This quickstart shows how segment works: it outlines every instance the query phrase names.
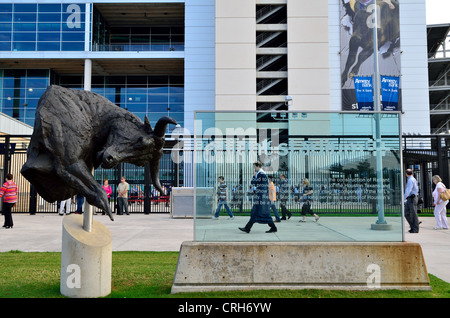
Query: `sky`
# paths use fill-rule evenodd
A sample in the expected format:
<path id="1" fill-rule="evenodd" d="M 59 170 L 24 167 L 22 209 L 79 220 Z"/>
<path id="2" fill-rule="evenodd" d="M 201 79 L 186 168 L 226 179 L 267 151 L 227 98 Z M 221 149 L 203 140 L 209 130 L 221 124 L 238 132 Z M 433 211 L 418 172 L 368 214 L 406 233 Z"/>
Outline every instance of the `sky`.
<path id="1" fill-rule="evenodd" d="M 426 0 L 426 24 L 433 24 L 450 23 L 450 0 Z"/>

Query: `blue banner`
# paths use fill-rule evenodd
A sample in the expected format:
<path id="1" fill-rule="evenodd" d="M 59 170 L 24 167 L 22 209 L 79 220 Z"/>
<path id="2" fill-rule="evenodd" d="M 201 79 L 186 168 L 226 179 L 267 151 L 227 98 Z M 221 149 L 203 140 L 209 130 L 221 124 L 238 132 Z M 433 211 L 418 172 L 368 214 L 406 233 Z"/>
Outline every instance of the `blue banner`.
<path id="1" fill-rule="evenodd" d="M 391 76 L 381 76 L 381 107 L 383 111 L 398 111 L 399 87 L 399 77 Z"/>
<path id="2" fill-rule="evenodd" d="M 357 104 L 358 106 L 358 110 L 370 111 L 374 111 L 373 88 L 372 81 L 372 77 L 368 77 L 354 76 L 354 84 Z"/>

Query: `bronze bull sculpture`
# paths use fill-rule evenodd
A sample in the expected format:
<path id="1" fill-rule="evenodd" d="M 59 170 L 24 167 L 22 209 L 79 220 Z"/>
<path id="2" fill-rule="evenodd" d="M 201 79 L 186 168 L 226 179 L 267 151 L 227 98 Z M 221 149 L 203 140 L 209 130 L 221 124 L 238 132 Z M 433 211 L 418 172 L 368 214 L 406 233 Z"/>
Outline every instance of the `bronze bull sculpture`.
<path id="1" fill-rule="evenodd" d="M 166 116 L 159 119 L 153 130 L 147 117 L 144 122 L 135 115 L 124 109 L 119 107 L 100 95 L 88 91 L 69 89 L 53 85 L 48 88 L 39 101 L 36 113 L 34 128 L 27 154 L 27 160 L 21 170 L 21 174 L 34 185 L 38 194 L 48 202 L 62 201 L 78 194 L 84 195 L 88 203 L 104 211 L 113 220 L 106 193 L 98 182 L 94 179 L 93 170 L 98 167 L 111 168 L 123 161 L 140 166 L 149 163 L 151 176 L 153 184 L 158 191 L 163 192 L 159 180 L 159 169 L 166 126 L 170 124 L 177 124 L 175 120 Z"/>

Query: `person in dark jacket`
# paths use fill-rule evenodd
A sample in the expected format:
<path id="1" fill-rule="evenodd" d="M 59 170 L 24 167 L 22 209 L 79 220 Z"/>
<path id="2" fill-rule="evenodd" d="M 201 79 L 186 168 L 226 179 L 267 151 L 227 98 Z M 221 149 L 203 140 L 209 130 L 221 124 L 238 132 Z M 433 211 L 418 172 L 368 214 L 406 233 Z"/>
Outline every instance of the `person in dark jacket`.
<path id="1" fill-rule="evenodd" d="M 268 178 L 266 174 L 262 168 L 261 162 L 254 163 L 255 173 L 256 173 L 251 182 L 252 186 L 255 186 L 253 205 L 249 222 L 247 223 L 245 227 L 239 228 L 242 231 L 249 233 L 254 223 L 268 224 L 270 228 L 266 233 L 270 233 L 277 232 L 277 229 L 272 219 L 271 215 L 268 184 Z"/>
<path id="2" fill-rule="evenodd" d="M 282 215 L 281 221 L 282 220 L 286 220 L 286 214 L 288 217 L 290 220 L 292 213 L 287 209 L 286 205 L 289 198 L 289 188 L 288 183 L 284 174 L 280 174 L 280 190 L 279 199 Z"/>

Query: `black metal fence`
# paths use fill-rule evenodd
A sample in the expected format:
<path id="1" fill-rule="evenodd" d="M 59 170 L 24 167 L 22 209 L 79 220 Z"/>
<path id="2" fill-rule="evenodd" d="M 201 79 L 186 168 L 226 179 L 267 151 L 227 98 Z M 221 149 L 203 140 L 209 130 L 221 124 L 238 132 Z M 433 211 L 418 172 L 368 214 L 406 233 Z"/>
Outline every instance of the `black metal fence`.
<path id="1" fill-rule="evenodd" d="M 171 159 L 170 149 L 165 149 L 161 159 L 160 170 L 160 182 L 165 192 L 162 194 L 152 188 L 149 166 L 141 167 L 126 163 L 118 165 L 111 169 L 97 168 L 94 173 L 95 178 L 101 185 L 106 178 L 112 189 L 112 194 L 110 199 L 112 212 L 117 212 L 117 187 L 123 175 L 130 186 L 130 190 L 128 196 L 128 204 L 129 212 L 134 213 L 170 213 L 170 194 L 172 187 L 176 187 L 183 186 L 184 178 L 184 166 L 176 163 Z M 5 173 L 12 173 L 19 189 L 18 197 L 18 201 L 14 209 L 14 213 L 54 213 L 59 212 L 60 202 L 49 203 L 39 196 L 32 185 L 19 173 L 27 158 L 27 148 L 31 136 L 17 135 L 0 135 L 0 175 L 3 181 Z M 76 198 L 74 197 L 69 208 L 71 213 L 77 210 Z M 100 212 L 95 207 L 93 212 Z"/>
<path id="2" fill-rule="evenodd" d="M 160 175 L 161 183 L 167 191 L 163 194 L 153 190 L 148 167 L 139 167 L 129 164 L 121 164 L 109 170 L 100 168 L 95 171 L 95 178 L 101 185 L 106 178 L 114 191 L 111 197 L 111 207 L 113 211 L 117 212 L 117 196 L 116 191 L 122 175 L 130 185 L 129 200 L 129 212 L 134 213 L 171 213 L 170 191 L 174 187 L 193 186 L 193 164 L 178 163 L 173 160 L 171 152 L 174 145 L 167 141 L 164 154 L 161 160 Z M 450 182 L 450 135 L 406 136 L 402 136 L 403 168 L 413 168 L 415 177 L 418 181 L 423 203 L 421 209 L 431 211 L 433 204 L 432 192 L 435 188 L 430 178 L 434 175 L 440 175 L 447 187 Z M 45 201 L 37 194 L 33 187 L 20 173 L 20 169 L 25 162 L 27 156 L 26 152 L 30 136 L 16 135 L 0 135 L 0 174 L 3 183 L 5 173 L 12 173 L 19 188 L 18 201 L 14 213 L 57 213 L 59 208 L 59 202 L 51 203 Z M 321 194 L 320 189 L 316 193 L 316 207 L 326 213 L 334 213 L 344 211 L 348 205 L 360 207 L 361 212 L 368 213 L 374 212 L 376 202 L 367 199 L 368 193 L 363 188 L 361 192 L 355 187 L 338 189 L 333 186 L 332 179 L 327 179 L 329 184 L 326 193 Z M 251 206 L 252 194 L 245 182 L 230 182 L 228 186 L 230 193 L 230 201 L 232 209 L 237 212 L 249 210 Z M 295 188 L 302 180 L 291 174 L 289 208 L 298 211 L 301 206 L 301 202 Z M 233 167 L 233 171 L 222 171 L 227 180 L 236 180 L 251 179 L 250 172 L 238 166 Z M 390 204 L 391 199 L 396 202 L 402 198 L 401 185 L 397 181 L 394 192 L 386 195 L 385 203 Z M 282 169 L 272 176 L 278 186 L 279 175 L 284 172 Z M 72 213 L 76 210 L 75 198 L 70 208 Z M 184 157 L 192 156 L 192 152 L 184 151 Z M 339 172 L 334 178 L 340 177 Z"/>
<path id="3" fill-rule="evenodd" d="M 406 135 L 402 137 L 403 143 L 403 169 L 410 168 L 414 171 L 414 175 L 418 182 L 420 192 L 423 202 L 419 207 L 422 211 L 432 212 L 433 200 L 432 193 L 435 187 L 432 181 L 432 175 L 439 175 L 448 188 L 450 181 L 449 169 L 450 161 L 450 135 Z M 446 209 L 450 208 L 448 205 Z"/>

